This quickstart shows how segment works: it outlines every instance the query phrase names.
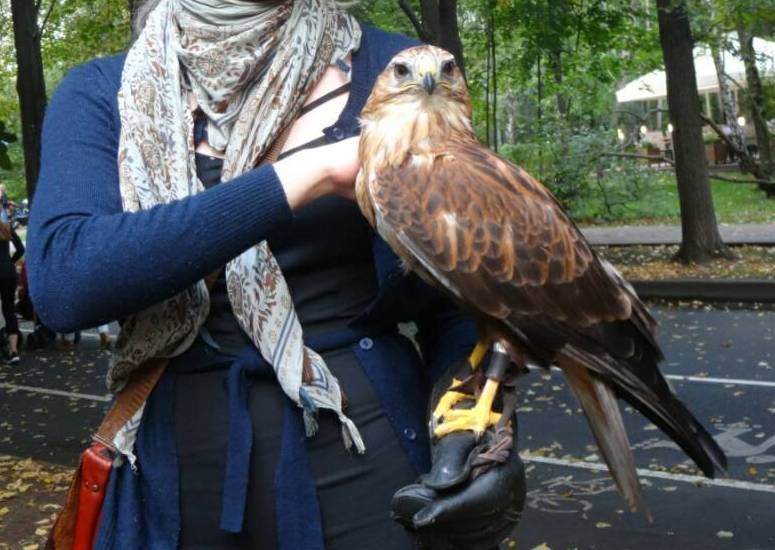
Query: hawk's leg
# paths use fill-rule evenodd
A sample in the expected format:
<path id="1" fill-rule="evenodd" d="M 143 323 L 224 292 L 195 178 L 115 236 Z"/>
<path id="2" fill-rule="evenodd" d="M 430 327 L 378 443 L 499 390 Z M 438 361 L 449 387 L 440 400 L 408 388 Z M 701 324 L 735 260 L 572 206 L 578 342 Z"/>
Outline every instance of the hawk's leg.
<path id="1" fill-rule="evenodd" d="M 462 391 L 457 391 L 464 381 L 454 377 L 448 390 L 439 400 L 433 412 L 432 420 L 435 424 L 449 411 L 457 404 L 466 399 L 473 399 L 473 396 Z M 489 347 L 485 341 L 479 340 L 474 349 L 467 359 L 472 372 L 477 369 L 486 355 Z"/>
<path id="2" fill-rule="evenodd" d="M 492 348 L 492 357 L 487 367 L 486 375 L 487 379 L 477 401 L 472 408 L 451 408 L 443 413 L 443 422 L 435 424 L 434 433 L 435 437 L 442 437 L 452 432 L 469 430 L 474 432 L 477 437 L 481 436 L 488 427 L 498 422 L 501 415 L 492 410 L 493 405 L 498 389 L 510 362 L 510 358 L 504 346 L 499 343 L 495 343 Z M 471 399 L 467 394 L 464 398 Z"/>

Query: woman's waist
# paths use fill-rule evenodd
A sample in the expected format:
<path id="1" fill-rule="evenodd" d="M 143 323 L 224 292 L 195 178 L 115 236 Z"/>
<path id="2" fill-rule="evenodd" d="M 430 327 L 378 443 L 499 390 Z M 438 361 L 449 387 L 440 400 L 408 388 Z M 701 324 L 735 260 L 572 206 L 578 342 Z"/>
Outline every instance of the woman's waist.
<path id="1" fill-rule="evenodd" d="M 361 323 L 353 325 L 347 321 L 331 321 L 324 323 L 317 323 L 303 326 L 304 342 L 307 347 L 324 356 L 333 354 L 342 349 L 351 347 L 356 345 L 362 349 L 371 349 L 375 341 L 382 338 L 399 336 L 398 327 L 373 323 Z M 247 347 L 255 350 L 255 346 L 247 340 L 245 345 L 238 349 L 222 349 L 205 328 L 185 353 L 170 360 L 168 371 L 182 374 L 216 370 L 229 369 L 238 355 Z M 262 372 L 253 373 L 256 378 L 275 377 L 268 362 Z"/>

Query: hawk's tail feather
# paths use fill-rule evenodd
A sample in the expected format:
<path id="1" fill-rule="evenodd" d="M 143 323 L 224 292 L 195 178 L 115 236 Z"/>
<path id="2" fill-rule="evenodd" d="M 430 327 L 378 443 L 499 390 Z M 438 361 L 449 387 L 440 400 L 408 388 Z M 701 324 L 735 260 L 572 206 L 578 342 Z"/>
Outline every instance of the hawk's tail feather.
<path id="1" fill-rule="evenodd" d="M 727 463 L 725 455 L 714 439 L 685 406 L 678 399 L 672 391 L 654 361 L 646 356 L 624 360 L 619 360 L 586 352 L 574 346 L 566 346 L 563 350 L 562 355 L 594 372 L 597 377 L 612 387 L 618 397 L 625 399 L 665 433 L 691 458 L 707 477 L 712 478 L 717 473 L 726 474 Z"/>
<path id="2" fill-rule="evenodd" d="M 651 522 L 652 517 L 642 493 L 632 453 L 619 407 L 614 393 L 610 387 L 590 373 L 587 368 L 568 358 L 562 358 L 558 362 L 564 373 L 588 420 L 595 439 L 616 484 L 632 511 L 641 511 Z"/>

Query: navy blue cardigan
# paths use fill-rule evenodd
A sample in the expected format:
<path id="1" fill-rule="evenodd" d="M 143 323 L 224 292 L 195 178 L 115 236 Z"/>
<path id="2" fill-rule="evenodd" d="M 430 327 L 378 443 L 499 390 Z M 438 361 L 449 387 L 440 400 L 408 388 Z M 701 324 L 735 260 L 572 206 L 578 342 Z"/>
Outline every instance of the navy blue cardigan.
<path id="1" fill-rule="evenodd" d="M 41 319 L 54 330 L 65 332 L 96 325 L 124 317 L 171 296 L 205 276 L 268 235 L 274 227 L 293 218 L 277 175 L 271 166 L 260 167 L 229 182 L 188 198 L 135 213 L 122 212 L 116 160 L 120 127 L 117 97 L 125 55 L 94 60 L 70 71 L 52 97 L 44 122 L 41 172 L 31 214 L 28 242 L 28 275 L 32 300 Z M 475 325 L 452 305 L 413 276 L 405 277 L 393 251 L 375 234 L 373 252 L 378 282 L 378 294 L 360 317 L 383 325 L 415 320 L 425 365 L 408 365 L 406 350 L 389 342 L 354 346 L 365 369 L 407 454 L 419 472 L 427 470 L 429 463 L 425 413 L 429 385 L 450 363 L 468 353 L 475 342 Z M 417 43 L 407 38 L 364 26 L 361 48 L 353 56 L 351 91 L 347 105 L 336 123 L 323 131 L 331 143 L 358 134 L 358 117 L 378 75 L 396 52 Z M 303 494 L 297 494 L 295 504 L 278 508 L 280 520 L 291 508 L 302 506 Z M 289 464 L 299 456 L 287 456 L 280 471 L 293 471 Z M 310 480 L 290 480 L 301 488 Z M 293 541 L 284 540 L 284 547 L 294 547 Z M 300 420 L 289 417 L 290 426 Z M 283 531 L 294 531 L 291 523 Z"/>

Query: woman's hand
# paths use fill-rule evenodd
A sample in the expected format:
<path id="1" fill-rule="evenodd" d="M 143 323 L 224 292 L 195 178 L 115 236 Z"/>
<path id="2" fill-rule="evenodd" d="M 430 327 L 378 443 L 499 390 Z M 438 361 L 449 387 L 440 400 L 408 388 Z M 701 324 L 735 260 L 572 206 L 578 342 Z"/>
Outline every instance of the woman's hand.
<path id="1" fill-rule="evenodd" d="M 358 154 L 359 137 L 354 137 L 342 141 L 316 148 L 301 151 L 273 164 L 275 170 L 284 188 L 290 208 L 295 210 L 320 197 L 331 193 L 335 193 L 350 198 L 354 198 L 354 184 L 360 165 Z"/>

